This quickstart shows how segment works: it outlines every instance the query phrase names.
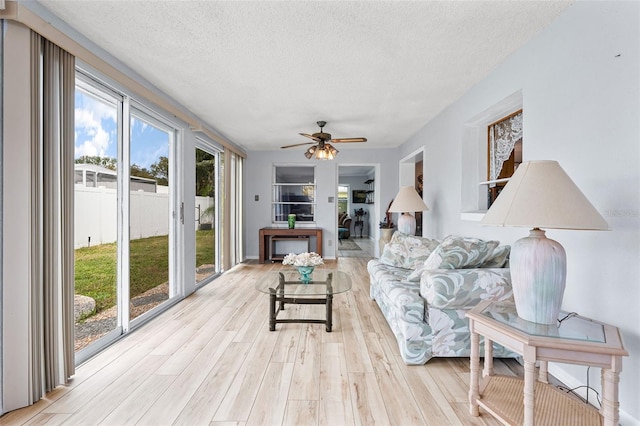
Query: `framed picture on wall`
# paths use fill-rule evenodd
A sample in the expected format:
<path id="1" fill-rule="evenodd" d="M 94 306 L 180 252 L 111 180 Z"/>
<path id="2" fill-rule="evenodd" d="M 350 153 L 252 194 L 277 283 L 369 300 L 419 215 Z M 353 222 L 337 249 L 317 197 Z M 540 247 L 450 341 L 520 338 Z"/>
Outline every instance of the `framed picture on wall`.
<path id="1" fill-rule="evenodd" d="M 352 203 L 366 203 L 367 195 L 366 191 L 364 190 L 352 190 Z"/>

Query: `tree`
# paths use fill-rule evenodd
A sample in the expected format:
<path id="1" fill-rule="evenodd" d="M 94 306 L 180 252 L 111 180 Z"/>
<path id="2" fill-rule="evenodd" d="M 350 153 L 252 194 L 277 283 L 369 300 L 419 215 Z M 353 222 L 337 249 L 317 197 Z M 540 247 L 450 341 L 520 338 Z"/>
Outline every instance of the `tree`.
<path id="1" fill-rule="evenodd" d="M 196 153 L 196 196 L 214 197 L 215 189 L 215 156 L 197 148 Z"/>
<path id="2" fill-rule="evenodd" d="M 167 157 L 160 156 L 158 161 L 150 166 L 150 172 L 156 179 L 158 184 L 161 185 L 168 186 L 169 170 L 169 162 Z"/>
<path id="3" fill-rule="evenodd" d="M 130 175 L 133 176 L 150 179 L 155 179 L 155 176 L 147 169 L 136 164 L 132 164 L 130 168 Z"/>

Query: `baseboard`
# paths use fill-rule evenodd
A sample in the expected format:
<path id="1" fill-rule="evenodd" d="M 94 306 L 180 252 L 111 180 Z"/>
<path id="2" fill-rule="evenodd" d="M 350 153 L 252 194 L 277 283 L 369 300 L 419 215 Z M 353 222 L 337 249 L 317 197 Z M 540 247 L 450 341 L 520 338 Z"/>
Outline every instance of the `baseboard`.
<path id="1" fill-rule="evenodd" d="M 576 388 L 574 392 L 582 398 L 586 400 L 587 394 L 586 388 L 579 388 L 578 387 L 586 385 L 585 383 L 579 380 L 575 376 L 569 374 L 557 364 L 550 363 L 548 367 L 548 372 L 570 389 Z M 622 426 L 640 426 L 640 420 L 633 417 L 621 408 L 619 412 L 620 416 L 620 420 L 619 424 Z M 589 398 L 590 404 L 597 408 L 600 408 L 594 403 L 595 397 L 592 392 Z"/>

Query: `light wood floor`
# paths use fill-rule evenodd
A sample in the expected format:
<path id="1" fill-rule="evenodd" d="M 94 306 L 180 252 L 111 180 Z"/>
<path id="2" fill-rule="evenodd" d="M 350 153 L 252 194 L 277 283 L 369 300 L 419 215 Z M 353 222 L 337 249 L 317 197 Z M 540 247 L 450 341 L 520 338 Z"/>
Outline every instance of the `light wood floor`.
<path id="1" fill-rule="evenodd" d="M 253 289 L 255 282 L 266 270 L 283 268 L 280 264 L 259 265 L 252 262 L 238 266 L 138 330 L 110 347 L 78 368 L 77 373 L 68 385 L 59 387 L 33 406 L 11 412 L 0 418 L 0 424 L 49 424 L 162 425 L 166 424 L 215 425 L 488 425 L 498 425 L 486 412 L 476 419 L 468 414 L 468 358 L 433 359 L 423 366 L 406 366 L 399 357 L 396 342 L 376 303 L 370 300 L 366 258 L 345 258 L 324 265 L 348 272 L 353 280 L 353 291 L 334 297 L 334 332 L 328 333 L 319 324 L 278 324 L 275 332 L 268 332 L 267 296 Z M 297 305 L 286 307 L 287 316 L 311 315 L 322 319 L 322 306 Z M 519 364 L 509 361 L 496 361 L 496 371 L 501 374 L 519 374 Z"/>
<path id="2" fill-rule="evenodd" d="M 378 244 L 374 240 L 367 238 L 359 238 L 351 237 L 351 240 L 362 249 L 358 251 L 348 250 L 341 250 L 341 245 L 339 244 L 337 245 L 338 253 L 337 252 L 338 258 L 347 257 L 356 257 L 371 258 L 375 256 L 374 244 Z"/>

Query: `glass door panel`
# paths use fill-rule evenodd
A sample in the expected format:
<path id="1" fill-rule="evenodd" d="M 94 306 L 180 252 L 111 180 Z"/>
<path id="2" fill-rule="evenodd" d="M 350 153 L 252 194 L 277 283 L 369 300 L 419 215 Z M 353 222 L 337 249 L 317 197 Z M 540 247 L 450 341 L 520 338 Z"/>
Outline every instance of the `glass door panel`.
<path id="1" fill-rule="evenodd" d="M 169 156 L 173 133 L 168 129 L 163 128 L 153 120 L 141 115 L 131 115 L 130 143 L 129 222 L 130 233 L 129 250 L 129 318 L 133 320 L 169 299 L 170 291 L 170 239 L 171 219 L 169 161 Z"/>
<path id="2" fill-rule="evenodd" d="M 219 271 L 217 260 L 219 249 L 216 236 L 218 228 L 216 201 L 216 191 L 217 155 L 196 147 L 195 173 L 196 177 L 195 199 L 196 219 L 195 242 L 196 254 L 195 275 L 197 284 L 206 282 Z"/>
<path id="3" fill-rule="evenodd" d="M 117 208 L 118 198 L 117 194 L 118 100 L 78 82 L 75 94 L 75 186 L 74 193 L 75 283 L 74 311 L 75 323 L 75 351 L 85 349 L 100 338 L 117 329 L 121 323 L 118 314 L 117 250 Z"/>

